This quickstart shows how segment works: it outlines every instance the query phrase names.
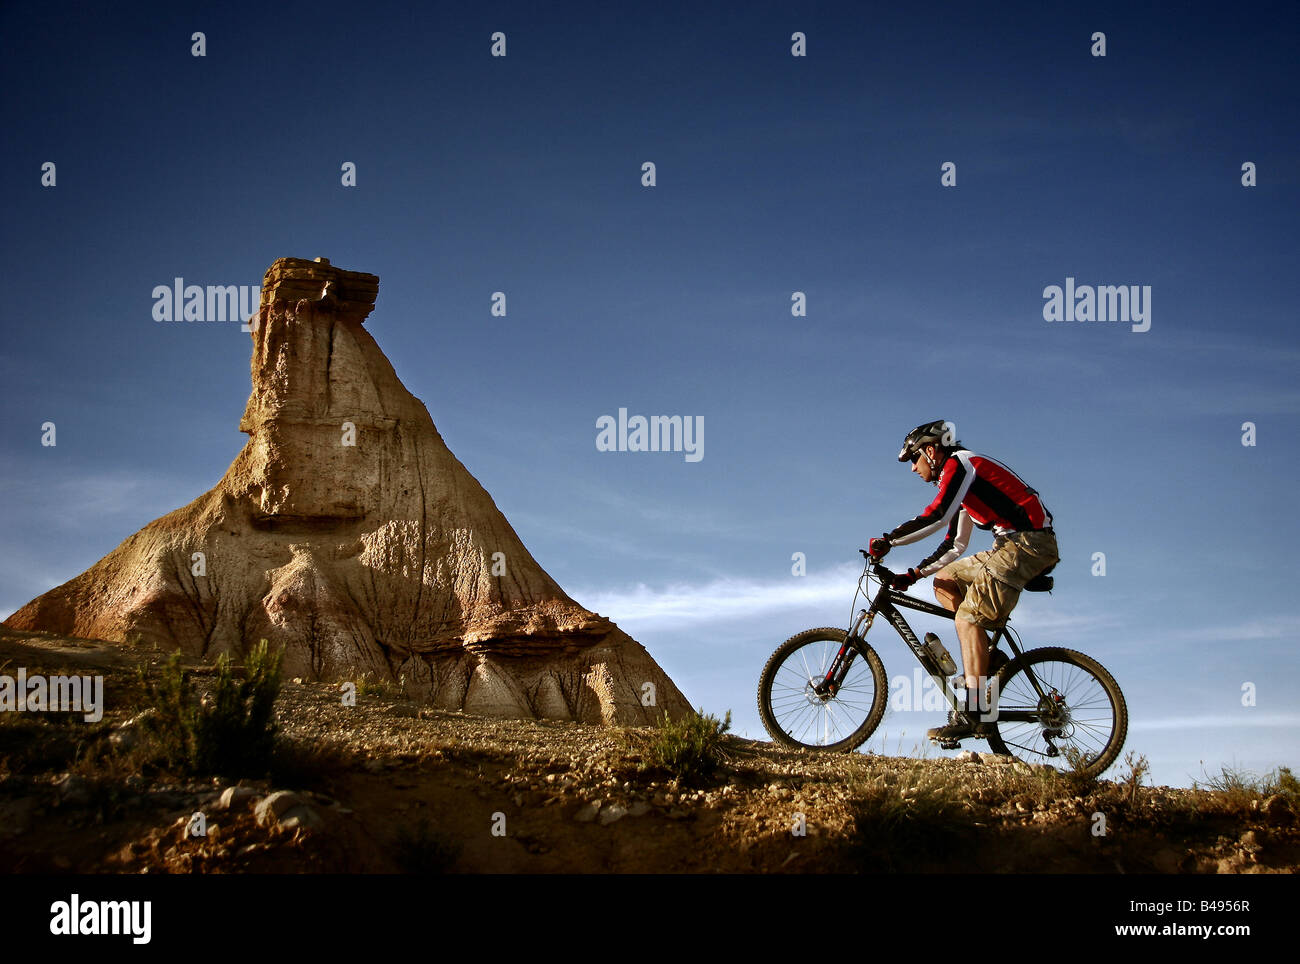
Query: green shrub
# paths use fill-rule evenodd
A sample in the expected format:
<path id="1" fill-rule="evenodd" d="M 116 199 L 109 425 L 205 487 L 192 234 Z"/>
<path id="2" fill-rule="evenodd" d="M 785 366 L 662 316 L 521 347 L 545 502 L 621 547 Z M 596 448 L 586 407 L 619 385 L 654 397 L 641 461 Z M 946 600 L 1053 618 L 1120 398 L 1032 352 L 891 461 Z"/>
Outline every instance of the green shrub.
<path id="1" fill-rule="evenodd" d="M 692 714 L 679 721 L 672 721 L 665 711 L 664 720 L 646 749 L 646 761 L 641 768 L 652 766 L 664 769 L 680 782 L 686 783 L 711 776 L 721 761 L 723 736 L 731 727 L 731 711 L 727 711 L 723 720 L 704 714 L 702 708 L 698 713 Z"/>
<path id="2" fill-rule="evenodd" d="M 84 744 L 78 751 L 78 758 L 69 766 L 69 773 L 78 780 L 85 793 L 85 807 L 97 814 L 98 822 L 110 822 L 118 816 L 126 799 L 133 794 L 127 781 L 129 777 L 138 776 L 140 772 L 139 752 L 131 750 L 121 751 L 104 741 Z"/>
<path id="3" fill-rule="evenodd" d="M 270 654 L 265 638 L 246 655 L 244 680 L 236 679 L 230 657 L 223 653 L 216 662 L 217 671 L 211 694 L 202 700 L 196 699 L 190 679 L 182 668 L 180 651 L 171 656 L 157 685 L 146 682 L 150 701 L 157 712 L 148 719 L 148 728 L 166 762 L 193 774 L 236 776 L 262 775 L 271 763 L 277 729 L 274 717 L 274 703 L 279 691 L 282 650 Z"/>
<path id="4" fill-rule="evenodd" d="M 408 698 L 406 692 L 406 677 L 403 673 L 396 682 L 377 674 L 371 669 L 357 675 L 354 681 L 357 697 L 372 695 L 394 700 Z"/>
<path id="5" fill-rule="evenodd" d="M 1289 767 L 1281 766 L 1266 777 L 1264 781 L 1264 791 L 1265 795 L 1279 794 L 1287 798 L 1293 806 L 1300 803 L 1300 782 L 1292 773 Z"/>

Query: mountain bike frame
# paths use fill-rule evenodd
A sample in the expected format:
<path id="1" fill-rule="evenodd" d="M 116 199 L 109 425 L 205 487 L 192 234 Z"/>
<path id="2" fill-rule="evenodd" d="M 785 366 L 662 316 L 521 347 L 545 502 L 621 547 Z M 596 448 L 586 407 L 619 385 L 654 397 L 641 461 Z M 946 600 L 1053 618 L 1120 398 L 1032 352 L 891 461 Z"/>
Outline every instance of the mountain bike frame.
<path id="1" fill-rule="evenodd" d="M 865 636 L 878 614 L 883 616 L 898 633 L 921 665 L 932 678 L 954 712 L 965 715 L 966 710 L 948 684 L 948 678 L 928 648 L 917 637 L 898 608 L 905 608 L 955 621 L 956 612 L 890 588 L 889 584 L 894 574 L 870 557 L 865 550 L 861 550 L 867 561 L 859 581 L 859 592 L 864 592 L 863 582 L 868 572 L 880 579 L 880 587 L 869 607 L 858 611 L 842 645 L 823 680 L 814 689 L 819 695 L 830 698 L 839 691 L 857 652 L 855 643 L 862 642 L 865 646 Z M 1024 652 L 1006 624 L 994 631 L 989 648 L 991 653 L 1004 638 L 1014 654 L 1013 659 L 1019 658 Z M 1039 718 L 1037 713 L 1008 713 L 1005 719 L 1024 722 L 1035 722 Z M 1047 698 L 1034 674 L 1027 669 L 1026 673 L 1041 700 Z M 994 718 L 998 718 L 996 707 L 989 706 Z"/>

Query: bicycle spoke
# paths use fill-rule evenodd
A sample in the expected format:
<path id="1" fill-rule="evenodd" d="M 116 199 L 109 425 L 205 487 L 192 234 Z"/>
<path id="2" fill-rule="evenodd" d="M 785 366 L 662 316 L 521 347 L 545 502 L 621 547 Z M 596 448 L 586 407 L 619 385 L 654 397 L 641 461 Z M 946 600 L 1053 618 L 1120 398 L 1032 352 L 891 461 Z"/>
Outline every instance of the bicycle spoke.
<path id="1" fill-rule="evenodd" d="M 773 721 L 781 732 L 796 743 L 807 746 L 825 746 L 839 743 L 850 737 L 869 717 L 882 696 L 871 666 L 860 651 L 852 651 L 845 655 L 851 660 L 845 677 L 832 696 L 816 693 L 815 688 L 824 683 L 843 647 L 843 640 L 815 639 L 789 653 L 772 669 L 766 705 Z"/>
<path id="2" fill-rule="evenodd" d="M 1071 758 L 1074 754 L 1085 769 L 1104 759 L 1103 768 L 1112 760 L 1122 742 L 1125 726 L 1121 695 L 1083 662 L 1087 657 L 1065 650 L 1038 651 L 1006 681 L 996 703 L 998 712 L 997 737 L 1003 749 L 1025 760 L 1040 761 L 1061 770 L 1072 768 Z M 1008 722 L 1004 715 L 1021 717 Z"/>

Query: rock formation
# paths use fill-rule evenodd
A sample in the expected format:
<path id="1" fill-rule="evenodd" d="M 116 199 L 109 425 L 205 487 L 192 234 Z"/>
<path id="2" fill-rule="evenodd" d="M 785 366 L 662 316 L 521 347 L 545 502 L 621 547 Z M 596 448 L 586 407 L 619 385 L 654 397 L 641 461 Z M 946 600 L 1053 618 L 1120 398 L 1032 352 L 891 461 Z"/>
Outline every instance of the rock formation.
<path id="1" fill-rule="evenodd" d="M 608 620 L 577 605 L 536 562 L 485 490 L 448 449 L 423 404 L 407 391 L 363 323 L 375 304 L 379 278 L 314 261 L 285 258 L 267 270 L 252 336 L 252 391 L 239 428 L 251 437 L 219 483 L 197 500 L 149 524 L 84 573 L 30 602 L 6 621 L 10 627 L 119 641 L 133 637 L 198 656 L 244 653 L 262 637 L 285 647 L 286 674 L 343 680 L 364 671 L 404 682 L 409 694 L 444 708 L 489 715 L 640 724 L 686 713 L 691 707 L 642 646 Z"/>

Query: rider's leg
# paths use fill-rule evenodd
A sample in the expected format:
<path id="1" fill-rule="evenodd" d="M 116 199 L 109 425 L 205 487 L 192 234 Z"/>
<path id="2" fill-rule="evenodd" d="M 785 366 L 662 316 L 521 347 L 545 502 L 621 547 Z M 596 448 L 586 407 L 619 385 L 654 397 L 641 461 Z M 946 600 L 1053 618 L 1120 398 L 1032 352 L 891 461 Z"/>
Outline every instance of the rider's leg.
<path id="1" fill-rule="evenodd" d="M 968 735 L 979 736 L 987 734 L 982 713 L 989 707 L 980 705 L 989 664 L 989 640 L 981 624 L 988 624 L 981 603 L 984 597 L 977 586 L 989 577 L 985 565 L 991 550 L 953 562 L 934 576 L 934 592 L 939 603 L 954 613 L 954 625 L 961 647 L 963 674 L 965 678 L 967 704 L 964 708 L 971 728 L 959 721 L 951 721 L 947 726 L 930 730 L 931 738 L 949 740 Z"/>
<path id="2" fill-rule="evenodd" d="M 1016 547 L 1007 542 L 993 550 L 982 569 L 972 579 L 968 590 L 955 615 L 955 621 L 962 644 L 969 709 L 989 710 L 988 702 L 996 699 L 995 695 L 985 695 L 989 663 L 989 640 L 986 630 L 1005 625 L 1006 620 L 1018 602 L 1021 590 L 994 574 L 1010 572 L 1007 560 L 1015 557 Z M 988 701 L 981 706 L 981 699 Z"/>
<path id="3" fill-rule="evenodd" d="M 951 578 L 945 578 L 944 574 L 947 569 L 935 575 L 933 586 L 936 600 L 946 608 L 955 611 L 958 607 L 964 595 L 964 589 L 957 581 Z"/>
<path id="4" fill-rule="evenodd" d="M 979 694 L 982 688 L 983 678 L 987 676 L 990 642 L 986 631 L 960 614 L 954 621 L 962 649 L 963 667 L 968 694 Z"/>
<path id="5" fill-rule="evenodd" d="M 982 564 L 970 579 L 963 598 L 956 608 L 954 623 L 961 642 L 968 710 L 988 711 L 989 706 L 980 702 L 988 699 L 985 689 L 988 675 L 990 642 L 987 629 L 1001 625 L 1015 604 L 1020 591 L 1012 589 L 993 577 L 989 566 Z"/>
<path id="6" fill-rule="evenodd" d="M 981 567 L 981 559 L 987 552 L 955 560 L 934 575 L 933 588 L 937 601 L 947 609 L 954 611 L 959 607 L 973 579 Z"/>
<path id="7" fill-rule="evenodd" d="M 988 556 L 987 552 L 955 561 L 936 574 L 933 583 L 936 600 L 946 608 L 955 612 L 960 609 L 974 580 L 982 568 L 982 556 Z M 964 674 L 975 685 L 981 670 L 972 657 L 972 648 L 978 649 L 976 633 L 980 632 L 976 626 L 967 619 L 964 612 L 955 619 L 955 626 L 960 644 Z M 983 655 L 983 669 L 987 670 L 987 655 Z"/>
<path id="8" fill-rule="evenodd" d="M 956 616 L 954 623 L 960 645 L 963 671 L 968 698 L 978 700 L 978 695 L 981 691 L 981 677 L 987 675 L 989 641 L 985 632 L 963 616 Z M 960 560 L 935 575 L 933 586 L 936 600 L 947 609 L 957 611 L 961 606 L 969 588 L 972 574 L 976 571 L 973 566 L 960 564 L 966 560 Z"/>

